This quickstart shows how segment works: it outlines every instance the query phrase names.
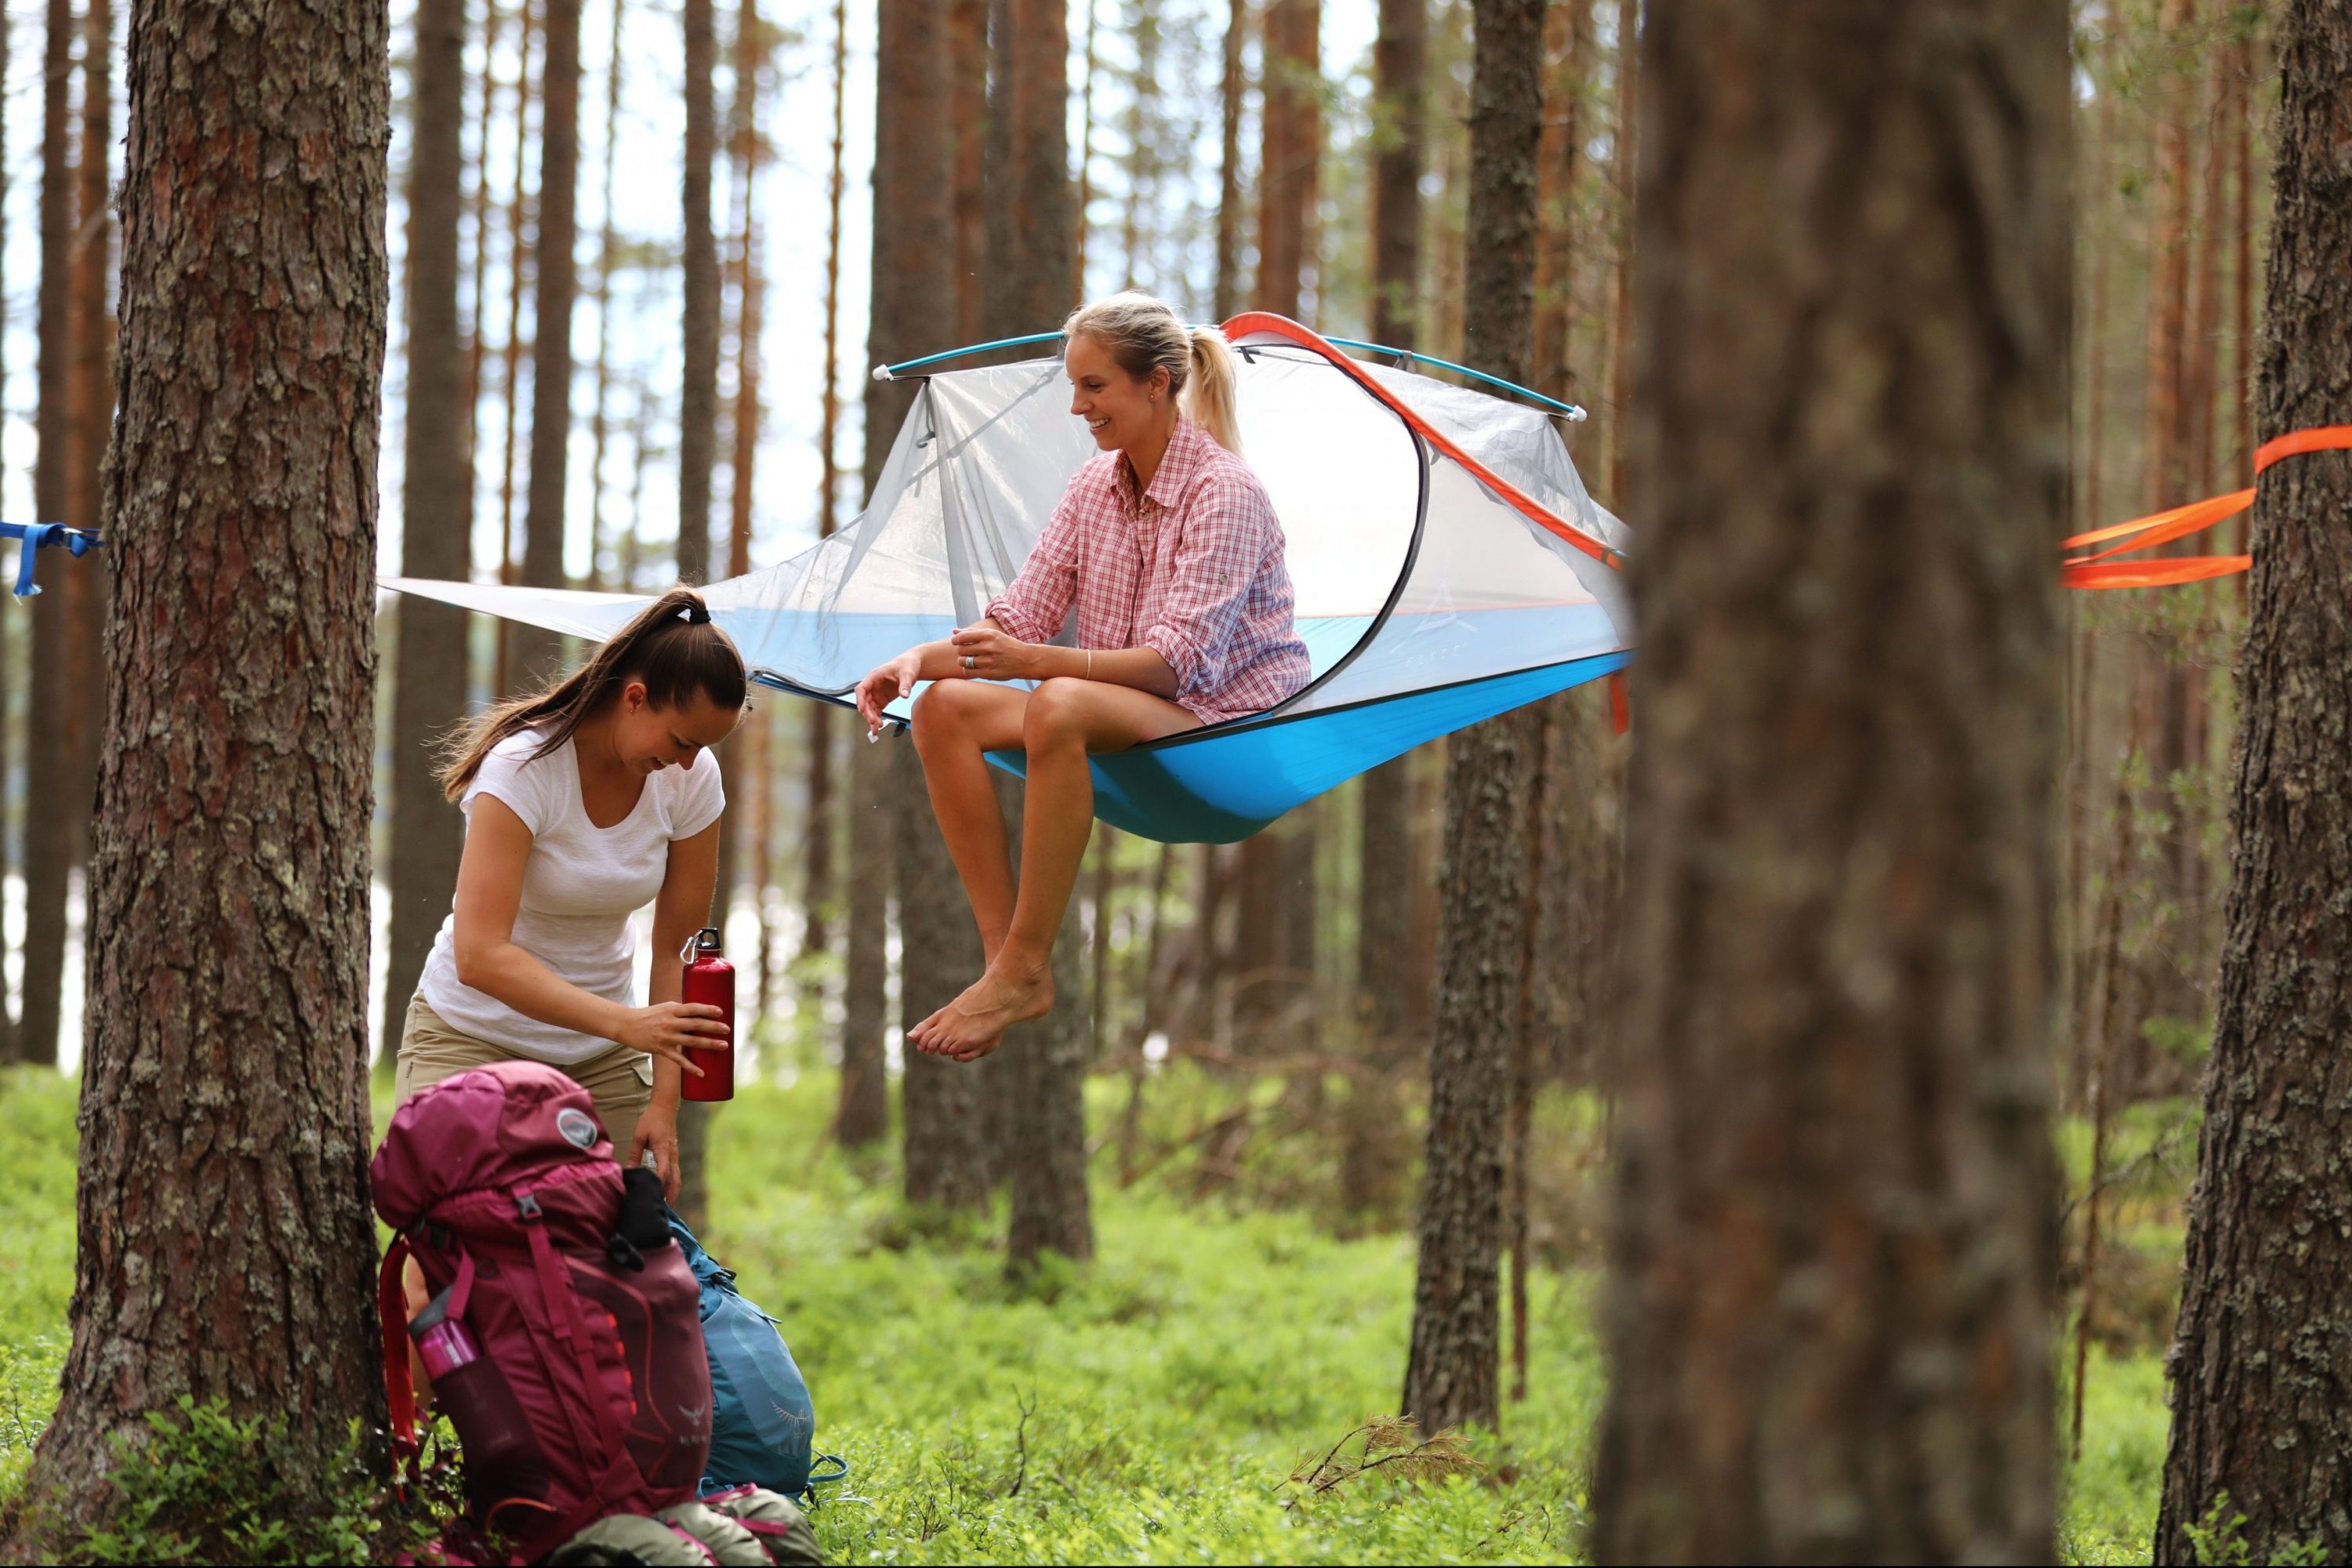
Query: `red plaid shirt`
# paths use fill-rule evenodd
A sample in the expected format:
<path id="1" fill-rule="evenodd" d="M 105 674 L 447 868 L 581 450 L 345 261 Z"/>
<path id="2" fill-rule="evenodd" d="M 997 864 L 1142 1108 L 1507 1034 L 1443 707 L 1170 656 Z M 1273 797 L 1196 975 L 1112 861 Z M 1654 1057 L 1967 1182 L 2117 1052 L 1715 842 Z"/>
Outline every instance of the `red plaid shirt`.
<path id="1" fill-rule="evenodd" d="M 1181 418 L 1149 487 L 1138 496 L 1133 470 L 1121 453 L 1100 454 L 1081 467 L 1015 580 L 985 610 L 1013 637 L 1033 644 L 1052 641 L 1076 609 L 1077 647 L 1098 649 L 1148 647 L 1160 653 L 1177 677 L 1176 701 L 1208 724 L 1266 710 L 1298 691 L 1310 679 L 1309 657 L 1293 622 L 1294 594 L 1284 561 L 1284 536 L 1269 499 L 1251 468 L 1189 418 Z"/>

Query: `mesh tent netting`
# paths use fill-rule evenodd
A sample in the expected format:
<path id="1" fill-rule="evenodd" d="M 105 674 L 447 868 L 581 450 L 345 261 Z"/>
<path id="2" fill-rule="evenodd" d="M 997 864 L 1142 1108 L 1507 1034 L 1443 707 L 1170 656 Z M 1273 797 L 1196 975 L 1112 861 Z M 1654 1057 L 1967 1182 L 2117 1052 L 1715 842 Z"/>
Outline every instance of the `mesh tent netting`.
<path id="1" fill-rule="evenodd" d="M 1311 683 L 1277 709 L 1094 759 L 1099 817 L 1162 842 L 1232 842 L 1340 783 L 1429 739 L 1624 668 L 1633 646 L 1630 605 L 1616 563 L 1627 542 L 1623 526 L 1588 496 L 1552 418 L 1534 408 L 1411 372 L 1356 361 L 1293 323 L 1258 315 L 1227 325 L 1241 359 L 1237 406 L 1244 455 L 1266 486 L 1284 530 L 1299 633 L 1310 652 Z M 764 686 L 844 704 L 860 677 L 906 647 L 971 623 L 1015 574 L 1094 443 L 1069 410 L 1059 358 L 926 374 L 864 512 L 835 534 L 781 563 L 707 587 L 704 598 Z M 653 596 L 392 579 L 385 585 L 589 639 L 611 636 Z M 1018 772 L 1017 754 L 992 759 Z"/>

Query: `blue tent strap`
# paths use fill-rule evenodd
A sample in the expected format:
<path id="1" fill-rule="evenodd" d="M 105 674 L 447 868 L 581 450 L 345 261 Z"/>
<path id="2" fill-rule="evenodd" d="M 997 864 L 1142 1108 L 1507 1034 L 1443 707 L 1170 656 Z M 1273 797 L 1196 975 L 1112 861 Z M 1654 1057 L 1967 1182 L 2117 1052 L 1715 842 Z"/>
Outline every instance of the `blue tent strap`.
<path id="1" fill-rule="evenodd" d="M 1003 349 L 1032 346 L 1062 341 L 1063 333 L 1057 331 L 1012 337 L 938 353 L 894 364 L 877 367 L 872 377 L 878 382 L 891 381 L 906 372 L 948 361 Z"/>
<path id="2" fill-rule="evenodd" d="M 1523 398 L 1575 423 L 1589 417 L 1583 407 L 1557 400 L 1526 387 L 1457 363 L 1413 351 L 1352 339 L 1334 337 L 1326 340 L 1341 347 L 1440 368 Z M 1034 346 L 1061 341 L 1063 334 L 1057 331 L 1007 338 L 942 352 L 877 368 L 873 373 L 876 381 L 888 381 L 922 367 L 1000 350 Z"/>
<path id="3" fill-rule="evenodd" d="M 1521 385 L 1459 363 L 1413 351 L 1340 337 L 1329 337 L 1326 341 L 1340 347 L 1397 358 L 1440 368 L 1522 397 L 1576 423 L 1587 419 L 1587 411 L 1580 406 L 1559 401 Z"/>
<path id="4" fill-rule="evenodd" d="M 20 600 L 43 592 L 33 581 L 37 554 L 40 548 L 63 545 L 76 558 L 104 543 L 99 531 L 74 529 L 59 523 L 26 524 L 0 522 L 0 537 L 23 540 L 14 593 Z"/>

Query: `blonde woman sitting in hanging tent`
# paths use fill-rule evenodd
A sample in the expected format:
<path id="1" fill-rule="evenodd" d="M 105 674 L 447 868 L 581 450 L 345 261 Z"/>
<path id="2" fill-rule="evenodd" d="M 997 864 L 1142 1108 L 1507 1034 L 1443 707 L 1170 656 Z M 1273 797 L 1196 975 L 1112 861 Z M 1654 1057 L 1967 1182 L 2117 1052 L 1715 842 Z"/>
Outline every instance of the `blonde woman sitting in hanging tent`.
<path id="1" fill-rule="evenodd" d="M 989 963 L 979 981 L 908 1032 L 917 1049 L 966 1062 L 992 1051 L 1011 1025 L 1045 1015 L 1055 1002 L 1049 958 L 1093 825 L 1094 784 L 1087 758 L 1277 706 L 1307 683 L 1310 658 L 1296 629 L 1282 531 L 1265 488 L 1237 450 L 1233 353 L 1215 328 L 1186 328 L 1165 302 L 1128 292 L 1080 308 L 1064 325 L 1072 414 L 1085 422 L 1101 453 L 1080 468 L 1018 574 L 976 624 L 908 650 L 866 675 L 855 696 L 872 734 L 882 726 L 884 706 L 929 682 L 914 702 L 911 724 L 934 811 L 969 898 Z M 984 754 L 992 749 L 1025 752 L 1027 785 L 1018 882 Z M 1075 647 L 1054 644 L 1075 615 Z"/>

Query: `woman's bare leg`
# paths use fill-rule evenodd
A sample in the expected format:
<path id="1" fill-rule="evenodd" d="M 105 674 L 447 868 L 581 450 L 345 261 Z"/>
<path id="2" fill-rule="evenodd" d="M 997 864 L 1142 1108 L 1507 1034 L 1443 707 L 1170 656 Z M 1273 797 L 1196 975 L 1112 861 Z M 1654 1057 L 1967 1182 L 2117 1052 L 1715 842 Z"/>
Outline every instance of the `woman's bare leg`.
<path id="1" fill-rule="evenodd" d="M 1013 921 L 1016 893 L 1007 836 L 985 751 L 1020 746 L 1029 693 L 1017 687 L 955 679 L 929 685 L 915 704 L 912 727 L 934 813 L 970 901 L 987 960 L 993 961 Z"/>
<path id="2" fill-rule="evenodd" d="M 1050 955 L 1091 833 L 1094 795 L 1088 757 L 1198 726 L 1198 720 L 1179 706 L 1138 689 L 1099 682 L 1058 679 L 1043 683 L 1029 696 L 1021 735 L 1028 756 L 1021 876 L 1006 937 L 982 978 L 953 1002 L 917 1026 L 908 1037 L 920 1049 L 964 1061 L 992 1050 L 1011 1024 L 1043 1016 L 1053 1005 Z"/>

